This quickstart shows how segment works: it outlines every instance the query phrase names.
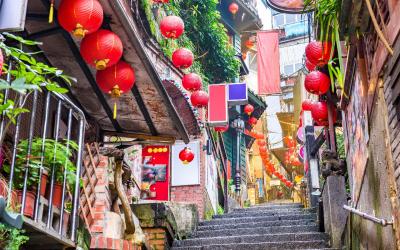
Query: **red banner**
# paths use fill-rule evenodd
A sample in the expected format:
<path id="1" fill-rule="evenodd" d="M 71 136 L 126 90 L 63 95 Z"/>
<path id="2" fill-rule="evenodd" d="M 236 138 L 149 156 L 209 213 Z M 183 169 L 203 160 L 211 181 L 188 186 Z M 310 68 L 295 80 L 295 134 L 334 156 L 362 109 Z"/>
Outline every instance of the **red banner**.
<path id="1" fill-rule="evenodd" d="M 281 93 L 280 84 L 280 74 L 279 51 L 279 31 L 261 31 L 257 33 L 257 53 L 258 75 L 258 95 L 265 95 Z"/>

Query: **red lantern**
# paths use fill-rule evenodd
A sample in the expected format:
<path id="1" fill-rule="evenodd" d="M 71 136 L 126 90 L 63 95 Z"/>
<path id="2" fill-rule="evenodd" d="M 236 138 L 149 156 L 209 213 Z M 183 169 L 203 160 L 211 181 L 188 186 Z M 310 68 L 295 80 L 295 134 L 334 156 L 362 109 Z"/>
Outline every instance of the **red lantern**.
<path id="1" fill-rule="evenodd" d="M 248 40 L 245 42 L 245 46 L 249 49 L 252 49 L 254 46 L 254 42 L 250 40 Z"/>
<path id="2" fill-rule="evenodd" d="M 98 85 L 103 92 L 111 94 L 112 97 L 117 98 L 123 93 L 125 93 L 130 90 L 133 86 L 135 82 L 135 76 L 134 71 L 130 65 L 123 61 L 121 61 L 116 64 L 106 69 L 101 71 L 97 71 L 96 76 L 96 80 Z M 117 108 L 115 102 L 114 107 L 114 119 L 116 119 L 116 112 Z"/>
<path id="3" fill-rule="evenodd" d="M 245 104 L 244 111 L 245 113 L 250 116 L 253 112 L 254 110 L 254 109 L 253 105 L 249 104 L 247 104 L 246 106 Z"/>
<path id="4" fill-rule="evenodd" d="M 214 127 L 214 129 L 217 133 L 218 132 L 222 133 L 227 131 L 229 128 L 229 124 L 228 124 L 224 126 L 220 126 Z"/>
<path id="5" fill-rule="evenodd" d="M 311 111 L 313 106 L 315 102 L 314 101 L 309 99 L 305 99 L 302 103 L 302 110 L 305 111 L 303 110 L 307 111 Z"/>
<path id="6" fill-rule="evenodd" d="M 308 44 L 305 49 L 306 57 L 312 65 L 322 66 L 326 65 L 329 61 L 331 53 L 332 45 L 330 42 L 321 42 L 315 41 Z"/>
<path id="7" fill-rule="evenodd" d="M 257 143 L 260 147 L 262 146 L 266 146 L 266 141 L 264 140 L 258 140 Z"/>
<path id="8" fill-rule="evenodd" d="M 266 146 L 261 146 L 260 148 L 259 146 L 259 151 L 262 152 L 266 152 L 267 150 Z"/>
<path id="9" fill-rule="evenodd" d="M 201 77 L 194 73 L 190 73 L 185 75 L 184 76 L 182 79 L 182 84 L 185 89 L 191 92 L 195 91 L 200 90 L 202 86 L 202 82 Z"/>
<path id="10" fill-rule="evenodd" d="M 256 125 L 258 121 L 255 117 L 251 117 L 248 119 L 248 123 L 252 126 Z"/>
<path id="11" fill-rule="evenodd" d="M 184 23 L 182 19 L 180 17 L 176 16 L 165 16 L 160 23 L 160 30 L 163 36 L 167 38 L 176 39 L 180 37 L 183 34 L 184 30 Z"/>
<path id="12" fill-rule="evenodd" d="M 208 101 L 209 97 L 207 93 L 205 91 L 199 90 L 200 91 L 196 91 L 191 94 L 191 102 L 194 107 L 199 107 L 197 108 L 205 107 L 208 105 Z"/>
<path id="13" fill-rule="evenodd" d="M 96 0 L 63 0 L 60 5 L 58 11 L 58 19 L 60 26 L 77 37 L 82 38 L 86 35 L 93 33 L 98 30 L 101 26 L 103 22 L 103 9 L 100 3 Z"/>
<path id="14" fill-rule="evenodd" d="M 179 158 L 182 162 L 182 163 L 186 165 L 187 164 L 188 164 L 193 161 L 194 157 L 194 153 L 192 151 L 189 147 L 185 147 L 179 154 Z"/>
<path id="15" fill-rule="evenodd" d="M 172 55 L 172 61 L 175 67 L 182 69 L 184 69 L 188 68 L 192 65 L 194 60 L 194 56 L 192 52 L 189 50 L 185 48 L 183 48 L 176 50 Z"/>
<path id="16" fill-rule="evenodd" d="M 161 4 L 165 3 L 169 3 L 170 0 L 153 0 L 153 3 Z"/>
<path id="17" fill-rule="evenodd" d="M 328 120 L 328 107 L 326 102 L 317 102 L 313 105 L 313 109 L 311 111 L 313 119 L 318 123 L 319 122 L 323 122 Z"/>
<path id="18" fill-rule="evenodd" d="M 307 58 L 305 62 L 305 68 L 306 66 L 307 70 L 311 72 L 311 71 L 315 70 L 316 66 L 316 65 L 311 63 Z"/>
<path id="19" fill-rule="evenodd" d="M 82 56 L 85 61 L 90 65 L 94 67 L 98 70 L 103 70 L 108 67 L 114 65 L 121 59 L 123 52 L 123 46 L 121 41 L 119 37 L 114 33 L 108 30 L 101 29 L 94 33 L 88 35 L 82 40 L 80 50 Z"/>
<path id="20" fill-rule="evenodd" d="M 235 3 L 231 3 L 229 6 L 229 11 L 234 15 L 238 12 L 239 8 L 239 6 Z"/>
<path id="21" fill-rule="evenodd" d="M 321 95 L 326 93 L 329 89 L 330 85 L 330 78 L 325 74 L 319 71 L 313 71 L 308 74 L 305 78 L 305 87 L 307 91 L 313 94 Z"/>
<path id="22" fill-rule="evenodd" d="M 283 140 L 285 144 L 288 148 L 291 148 L 295 146 L 295 142 L 293 138 L 290 136 L 285 136 L 283 139 Z"/>
<path id="23" fill-rule="evenodd" d="M 264 136 L 264 134 L 260 132 L 256 132 L 256 136 L 255 134 L 256 139 L 262 140 L 265 139 Z"/>

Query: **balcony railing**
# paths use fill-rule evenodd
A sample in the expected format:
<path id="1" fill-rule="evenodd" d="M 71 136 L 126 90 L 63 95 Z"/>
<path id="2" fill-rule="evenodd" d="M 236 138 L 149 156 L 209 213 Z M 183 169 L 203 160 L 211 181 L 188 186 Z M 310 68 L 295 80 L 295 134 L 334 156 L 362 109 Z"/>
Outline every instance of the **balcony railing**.
<path id="1" fill-rule="evenodd" d="M 241 2 L 251 10 L 254 14 L 258 15 L 257 6 L 257 0 L 238 0 Z"/>
<path id="2" fill-rule="evenodd" d="M 3 113 L 0 122 L 0 138 L 5 138 L 1 148 L 5 160 L 0 168 L 0 172 L 8 180 L 7 202 L 10 207 L 24 216 L 24 226 L 29 237 L 30 232 L 34 232 L 27 246 L 39 246 L 75 247 L 78 220 L 80 185 L 80 179 L 85 123 L 85 117 L 82 111 L 71 101 L 65 96 L 60 94 L 35 90 L 27 96 L 11 91 L 4 91 L 5 101 L 9 98 L 18 99 L 26 99 L 25 108 L 30 112 L 23 113 L 18 116 L 14 125 Z"/>

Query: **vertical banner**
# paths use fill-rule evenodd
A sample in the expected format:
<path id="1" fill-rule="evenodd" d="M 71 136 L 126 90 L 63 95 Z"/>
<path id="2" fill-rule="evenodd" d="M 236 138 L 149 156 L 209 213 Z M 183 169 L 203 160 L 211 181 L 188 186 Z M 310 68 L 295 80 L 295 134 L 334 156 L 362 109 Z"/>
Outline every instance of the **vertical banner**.
<path id="1" fill-rule="evenodd" d="M 280 84 L 280 74 L 279 51 L 279 32 L 274 30 L 270 31 L 261 31 L 257 33 L 257 53 L 258 75 L 258 95 L 265 95 L 276 94 L 281 93 Z"/>
<path id="2" fill-rule="evenodd" d="M 170 154 L 170 150 L 169 146 L 163 145 L 152 145 L 143 148 L 142 153 L 142 199 L 165 201 L 169 201 L 169 174 Z"/>
<path id="3" fill-rule="evenodd" d="M 193 141 L 186 145 L 184 142 L 179 141 L 175 143 L 172 147 L 171 166 L 171 186 L 199 185 L 200 183 L 200 156 L 201 152 L 200 147 L 200 141 Z M 193 161 L 187 164 L 183 164 L 179 158 L 179 154 L 185 147 L 189 147 L 194 153 L 194 157 Z"/>
<path id="4" fill-rule="evenodd" d="M 215 126 L 226 125 L 228 122 L 228 100 L 227 85 L 225 84 L 211 84 L 213 85 L 209 85 L 209 94 L 208 117 L 208 122 L 211 126 Z"/>

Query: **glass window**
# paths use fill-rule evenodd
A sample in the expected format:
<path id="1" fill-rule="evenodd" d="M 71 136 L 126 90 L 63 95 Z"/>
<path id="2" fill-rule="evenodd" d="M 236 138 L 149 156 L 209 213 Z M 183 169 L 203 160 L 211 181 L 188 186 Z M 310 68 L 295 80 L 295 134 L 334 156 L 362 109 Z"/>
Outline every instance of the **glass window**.
<path id="1" fill-rule="evenodd" d="M 291 14 L 287 14 L 285 15 L 286 17 L 286 24 L 288 24 L 296 22 L 296 15 Z"/>
<path id="2" fill-rule="evenodd" d="M 279 15 L 274 16 L 274 20 L 275 26 L 279 26 L 284 25 L 285 21 L 284 20 L 284 16 L 283 14 L 279 14 Z"/>
<path id="3" fill-rule="evenodd" d="M 284 74 L 286 75 L 290 75 L 295 72 L 294 71 L 293 65 L 287 65 L 285 66 L 284 67 Z"/>

